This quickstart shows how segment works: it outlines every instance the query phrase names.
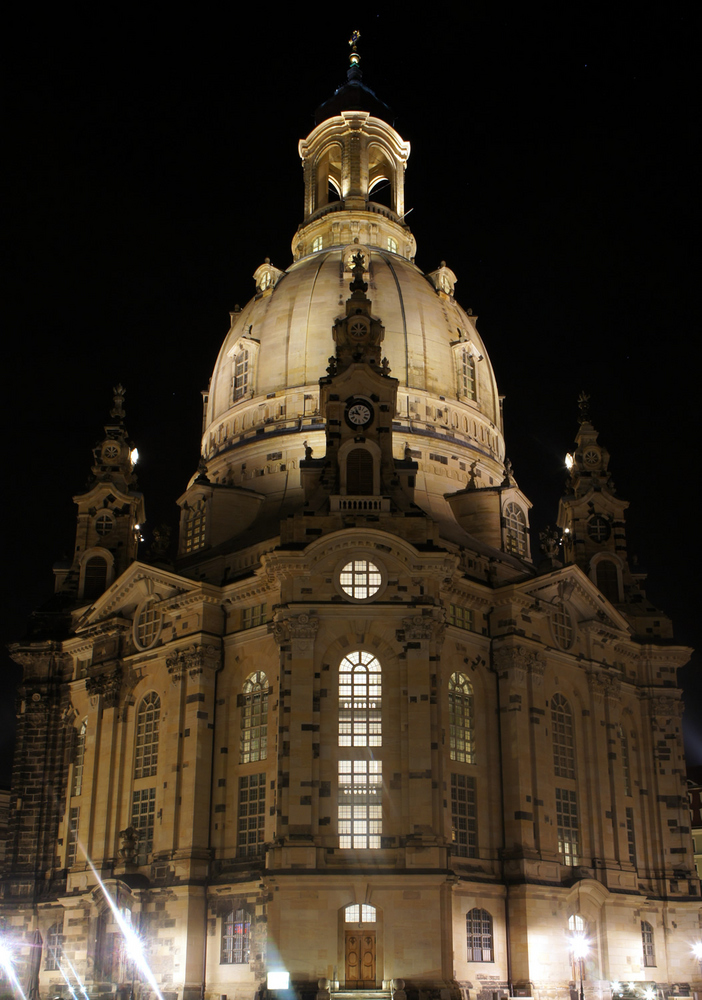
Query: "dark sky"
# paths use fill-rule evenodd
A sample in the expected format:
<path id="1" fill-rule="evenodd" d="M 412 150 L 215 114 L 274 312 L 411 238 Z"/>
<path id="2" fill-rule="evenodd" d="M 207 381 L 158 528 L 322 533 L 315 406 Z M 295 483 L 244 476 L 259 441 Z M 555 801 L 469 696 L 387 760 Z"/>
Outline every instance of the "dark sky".
<path id="1" fill-rule="evenodd" d="M 628 547 L 649 574 L 648 594 L 673 617 L 679 644 L 700 645 L 698 517 L 694 511 L 698 384 L 692 285 L 699 282 L 699 81 L 692 5 L 667 4 L 646 15 L 632 4 L 614 17 L 604 3 L 511 12 L 493 3 L 427 7 L 419 19 L 398 3 L 363 8 L 362 17 L 304 8 L 280 15 L 268 8 L 177 14 L 172 7 L 76 5 L 47 14 L 26 7 L 6 32 L 12 93 L 5 116 L 6 348 L 6 555 L 2 629 L 7 641 L 20 637 L 27 614 L 52 592 L 52 562 L 73 550 L 74 494 L 82 490 L 117 380 L 127 386 L 127 426 L 142 455 L 139 477 L 146 499 L 147 527 L 176 520 L 175 502 L 198 464 L 201 400 L 233 307 L 252 297 L 254 271 L 267 255 L 281 269 L 291 261 L 290 243 L 302 215 L 303 187 L 296 142 L 312 129 L 312 112 L 344 80 L 350 29 L 360 28 L 364 79 L 397 113 L 396 128 L 413 144 L 407 175 L 408 220 L 418 241 L 417 263 L 427 272 L 445 260 L 458 276 L 457 299 L 476 314 L 506 403 L 506 444 L 520 485 L 534 503 L 532 527 L 554 522 L 564 479 L 563 458 L 577 429 L 577 394 L 584 388 L 621 497 L 629 498 Z M 702 763 L 699 671 L 693 664 L 680 673 L 687 692 L 686 743 L 691 762 Z M 0 715 L 8 760 L 15 667 L 5 663 L 6 715 Z"/>

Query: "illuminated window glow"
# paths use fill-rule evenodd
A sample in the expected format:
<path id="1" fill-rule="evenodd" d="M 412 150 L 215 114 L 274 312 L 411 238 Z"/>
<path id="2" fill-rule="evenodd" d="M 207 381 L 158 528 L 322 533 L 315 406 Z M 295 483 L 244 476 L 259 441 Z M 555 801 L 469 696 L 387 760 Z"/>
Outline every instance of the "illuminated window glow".
<path id="1" fill-rule="evenodd" d="M 268 689 L 268 683 L 266 675 L 261 671 L 257 671 L 246 679 L 243 687 L 242 702 L 240 763 L 245 764 L 267 759 Z"/>
<path id="2" fill-rule="evenodd" d="M 140 832 L 138 847 L 137 864 L 143 864 L 147 863 L 147 856 L 153 849 L 154 826 L 155 816 L 155 798 L 156 788 L 152 787 L 133 792 L 131 825 Z"/>
<path id="3" fill-rule="evenodd" d="M 250 915 L 245 909 L 231 910 L 222 920 L 220 964 L 248 964 L 250 957 Z"/>
<path id="4" fill-rule="evenodd" d="M 155 776 L 157 772 L 159 735 L 160 707 L 160 697 L 154 692 L 149 692 L 141 701 L 137 714 L 135 766 L 134 778 L 137 779 Z"/>
<path id="5" fill-rule="evenodd" d="M 340 575 L 340 584 L 343 591 L 348 595 L 356 599 L 365 599 L 377 593 L 380 588 L 382 580 L 381 572 L 377 566 L 368 560 L 358 559 L 346 564 L 343 568 Z"/>
<path id="6" fill-rule="evenodd" d="M 193 504 L 187 512 L 185 524 L 184 551 L 187 553 L 196 551 L 204 545 L 205 541 L 206 515 L 206 503 L 204 499 L 200 499 Z"/>
<path id="7" fill-rule="evenodd" d="M 338 779 L 339 785 L 338 808 L 338 821 L 339 847 L 343 849 L 379 849 L 381 845 L 382 819 L 382 762 L 373 760 L 343 760 L 338 762 Z"/>
<path id="8" fill-rule="evenodd" d="M 236 853 L 241 857 L 259 854 L 263 852 L 265 832 L 265 817 L 266 777 L 265 772 L 239 778 L 238 848 Z"/>
<path id="9" fill-rule="evenodd" d="M 571 616 L 568 610 L 563 605 L 553 612 L 552 621 L 552 625 L 555 641 L 560 648 L 566 650 L 570 648 L 573 643 L 574 633 Z"/>
<path id="10" fill-rule="evenodd" d="M 573 716 L 569 703 L 561 693 L 554 695 L 551 701 L 551 720 L 554 766 L 554 772 L 556 776 L 574 779 L 575 773 Z"/>
<path id="11" fill-rule="evenodd" d="M 572 790 L 556 788 L 556 810 L 558 849 L 561 855 L 561 861 L 564 865 L 577 866 L 580 862 L 579 827 L 576 794 Z"/>
<path id="12" fill-rule="evenodd" d="M 449 734 L 450 756 L 451 760 L 466 763 L 474 763 L 473 712 L 473 691 L 468 679 L 462 674 L 454 672 L 449 681 L 448 692 L 449 714 Z"/>
<path id="13" fill-rule="evenodd" d="M 507 503 L 504 509 L 505 547 L 507 552 L 522 558 L 527 556 L 527 543 L 526 520 L 523 510 L 515 502 Z"/>
<path id="14" fill-rule="evenodd" d="M 453 625 L 457 627 L 469 630 L 473 630 L 473 611 L 454 604 L 449 604 L 449 624 Z"/>
<path id="15" fill-rule="evenodd" d="M 339 701 L 338 746 L 382 746 L 381 696 L 381 668 L 377 659 L 368 652 L 356 651 L 343 658 L 339 668 Z"/>
<path id="16" fill-rule="evenodd" d="M 362 904 L 354 904 L 350 905 L 345 908 L 345 923 L 376 923 L 376 908 L 366 903 Z"/>
<path id="17" fill-rule="evenodd" d="M 73 767 L 73 779 L 71 792 L 72 796 L 80 796 L 82 791 L 84 768 L 85 750 L 87 731 L 87 719 L 84 719 L 77 734 L 76 739 L 74 762 Z"/>

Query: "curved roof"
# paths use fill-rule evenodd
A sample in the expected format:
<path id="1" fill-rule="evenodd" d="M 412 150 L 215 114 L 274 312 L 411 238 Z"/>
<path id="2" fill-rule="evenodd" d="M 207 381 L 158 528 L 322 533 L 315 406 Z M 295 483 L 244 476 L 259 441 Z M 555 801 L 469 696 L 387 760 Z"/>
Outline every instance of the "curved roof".
<path id="1" fill-rule="evenodd" d="M 343 315 L 351 278 L 346 262 L 352 248 L 336 247 L 306 256 L 290 266 L 271 290 L 256 295 L 239 313 L 232 314 L 233 323 L 224 341 L 213 372 L 205 426 L 218 422 L 232 407 L 232 354 L 241 336 L 256 342 L 258 353 L 255 395 L 266 395 L 296 386 L 313 385 L 326 373 L 329 358 L 335 349 L 331 331 L 336 317 Z M 454 348 L 463 339 L 472 344 L 478 363 L 477 411 L 495 425 L 499 425 L 499 400 L 493 370 L 474 321 L 450 295 L 439 291 L 412 262 L 398 255 L 375 248 L 368 248 L 367 278 L 373 313 L 386 328 L 382 350 L 401 385 L 437 396 L 457 399 Z"/>

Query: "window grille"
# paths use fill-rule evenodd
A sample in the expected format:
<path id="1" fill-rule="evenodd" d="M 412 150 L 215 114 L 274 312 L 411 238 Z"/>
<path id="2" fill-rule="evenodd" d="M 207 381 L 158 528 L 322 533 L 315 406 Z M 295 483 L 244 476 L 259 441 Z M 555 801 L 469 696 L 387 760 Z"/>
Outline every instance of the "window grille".
<path id="1" fill-rule="evenodd" d="M 622 772 L 624 787 L 625 796 L 632 796 L 632 790 L 631 773 L 628 740 L 622 725 L 619 725 L 619 732 L 620 746 L 621 752 Z"/>
<path id="2" fill-rule="evenodd" d="M 140 832 L 138 847 L 137 864 L 146 864 L 147 856 L 153 849 L 154 826 L 155 816 L 155 797 L 156 789 L 153 787 L 139 790 L 133 792 L 131 824 L 134 829 Z"/>
<path id="3" fill-rule="evenodd" d="M 338 762 L 338 780 L 339 784 L 338 815 L 339 848 L 369 849 L 376 849 L 381 847 L 382 817 L 382 762 L 373 760 L 343 760 Z"/>
<path id="4" fill-rule="evenodd" d="M 577 866 L 580 862 L 579 827 L 576 796 L 575 792 L 567 789 L 556 788 L 556 810 L 558 845 L 562 863 L 571 866 Z"/>
<path id="5" fill-rule="evenodd" d="M 66 866 L 70 868 L 76 863 L 77 857 L 78 835 L 78 829 L 80 813 L 80 807 L 71 807 L 69 814 L 69 822 L 67 834 Z"/>
<path id="6" fill-rule="evenodd" d="M 627 833 L 628 855 L 630 863 L 636 866 L 636 850 L 635 833 L 633 807 L 626 807 L 626 827 Z"/>
<path id="7" fill-rule="evenodd" d="M 339 580 L 341 588 L 346 594 L 356 599 L 365 599 L 377 593 L 381 586 L 382 578 L 379 568 L 369 560 L 358 559 L 346 564 L 341 571 Z"/>
<path id="8" fill-rule="evenodd" d="M 338 746 L 382 746 L 382 730 L 381 707 L 382 681 L 380 664 L 372 654 L 364 651 L 356 651 L 345 656 L 339 667 L 339 699 Z"/>
<path id="9" fill-rule="evenodd" d="M 239 778 L 238 852 L 239 857 L 261 854 L 264 847 L 265 823 L 266 773 L 260 773 Z"/>
<path id="10" fill-rule="evenodd" d="M 473 714 L 473 691 L 468 679 L 462 674 L 454 672 L 449 681 L 448 697 L 449 705 L 449 733 L 450 755 L 451 760 L 466 763 L 474 763 Z"/>
<path id="11" fill-rule="evenodd" d="M 249 383 L 249 354 L 248 350 L 241 350 L 236 356 L 234 360 L 233 401 L 236 401 L 242 398 L 247 394 Z M 264 290 L 262 285 L 261 290 Z"/>
<path id="12" fill-rule="evenodd" d="M 73 776 L 71 794 L 73 796 L 80 796 L 82 792 L 84 769 L 85 751 L 87 731 L 87 719 L 83 719 L 76 738 L 75 754 L 73 768 Z"/>
<path id="13" fill-rule="evenodd" d="M 268 699 L 268 683 L 266 675 L 261 671 L 257 671 L 246 679 L 243 686 L 241 724 L 240 763 L 245 764 L 267 759 Z"/>
<path id="14" fill-rule="evenodd" d="M 155 776 L 157 772 L 159 736 L 160 704 L 160 697 L 154 692 L 150 692 L 145 695 L 140 704 L 137 715 L 135 767 L 134 776 L 137 779 Z"/>
<path id="15" fill-rule="evenodd" d="M 477 857 L 477 807 L 475 778 L 459 774 L 451 774 L 452 854 L 464 857 Z"/>
<path id="16" fill-rule="evenodd" d="M 573 718 L 570 705 L 563 695 L 555 694 L 551 701 L 551 721 L 554 765 L 554 772 L 556 776 L 574 779 L 575 773 Z"/>
<path id="17" fill-rule="evenodd" d="M 467 958 L 468 962 L 493 962 L 493 924 L 491 914 L 483 909 L 475 908 L 466 913 Z"/>
<path id="18" fill-rule="evenodd" d="M 469 609 L 453 604 L 449 604 L 449 624 L 468 630 L 473 630 L 473 611 Z"/>
<path id="19" fill-rule="evenodd" d="M 245 909 L 231 910 L 222 920 L 222 930 L 220 964 L 245 964 L 249 962 L 250 957 L 251 917 Z"/>
<path id="20" fill-rule="evenodd" d="M 656 967 L 654 937 L 654 933 L 652 925 L 646 921 L 641 921 L 642 947 L 643 951 L 644 967 Z"/>

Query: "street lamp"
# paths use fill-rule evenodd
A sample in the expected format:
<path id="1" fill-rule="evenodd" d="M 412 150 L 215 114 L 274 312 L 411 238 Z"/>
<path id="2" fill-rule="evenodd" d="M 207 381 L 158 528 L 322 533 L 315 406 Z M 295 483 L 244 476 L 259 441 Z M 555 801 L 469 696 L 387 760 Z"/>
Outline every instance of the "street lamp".
<path id="1" fill-rule="evenodd" d="M 696 959 L 700 965 L 700 973 L 702 976 L 702 941 L 698 941 L 692 944 L 692 951 Z"/>
<path id="2" fill-rule="evenodd" d="M 580 987 L 579 992 L 580 1000 L 584 1000 L 583 973 L 583 961 L 589 951 L 589 946 L 583 933 L 577 933 L 572 935 L 572 945 L 573 955 L 579 964 Z"/>

